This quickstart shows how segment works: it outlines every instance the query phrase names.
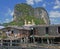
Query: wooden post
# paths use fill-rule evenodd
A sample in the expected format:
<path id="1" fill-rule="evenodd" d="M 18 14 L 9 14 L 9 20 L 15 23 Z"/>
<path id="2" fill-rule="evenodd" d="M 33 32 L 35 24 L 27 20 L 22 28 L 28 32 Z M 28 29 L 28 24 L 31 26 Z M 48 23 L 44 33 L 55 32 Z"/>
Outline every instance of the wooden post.
<path id="1" fill-rule="evenodd" d="M 23 42 L 21 37 L 21 44 Z"/>
<path id="2" fill-rule="evenodd" d="M 43 45 L 43 38 L 41 36 L 41 41 Z"/>
<path id="3" fill-rule="evenodd" d="M 35 38 L 33 34 L 33 43 L 35 43 Z"/>
<path id="4" fill-rule="evenodd" d="M 52 38 L 51 40 L 51 45 L 52 43 Z"/>
<path id="5" fill-rule="evenodd" d="M 2 38 L 1 41 L 1 47 L 3 43 L 3 42 Z"/>
<path id="6" fill-rule="evenodd" d="M 28 37 L 26 37 L 26 43 L 28 43 Z"/>
<path id="7" fill-rule="evenodd" d="M 52 38 L 52 43 L 54 43 L 54 38 Z"/>
<path id="8" fill-rule="evenodd" d="M 24 45 L 26 42 L 26 38 L 22 39 L 24 40 Z"/>
<path id="9" fill-rule="evenodd" d="M 49 44 L 49 39 L 47 37 L 47 44 Z"/>
<path id="10" fill-rule="evenodd" d="M 12 46 L 12 40 L 10 40 L 10 46 Z"/>

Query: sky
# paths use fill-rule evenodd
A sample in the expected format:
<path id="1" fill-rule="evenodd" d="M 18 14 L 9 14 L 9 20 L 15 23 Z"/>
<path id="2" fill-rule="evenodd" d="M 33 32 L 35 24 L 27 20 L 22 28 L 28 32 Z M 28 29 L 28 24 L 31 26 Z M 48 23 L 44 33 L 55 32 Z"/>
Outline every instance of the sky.
<path id="1" fill-rule="evenodd" d="M 16 4 L 25 3 L 26 3 L 32 6 L 33 7 L 44 7 L 47 11 L 48 12 L 51 24 L 60 24 L 60 0 L 0 0 L 0 23 L 7 23 L 13 21 L 14 8 Z"/>

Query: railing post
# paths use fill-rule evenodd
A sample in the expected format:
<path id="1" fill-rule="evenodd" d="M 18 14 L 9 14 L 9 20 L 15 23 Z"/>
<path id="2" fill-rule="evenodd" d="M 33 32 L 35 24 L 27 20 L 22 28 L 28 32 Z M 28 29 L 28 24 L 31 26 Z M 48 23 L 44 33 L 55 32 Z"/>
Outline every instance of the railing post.
<path id="1" fill-rule="evenodd" d="M 12 46 L 12 40 L 10 40 L 10 46 Z"/>

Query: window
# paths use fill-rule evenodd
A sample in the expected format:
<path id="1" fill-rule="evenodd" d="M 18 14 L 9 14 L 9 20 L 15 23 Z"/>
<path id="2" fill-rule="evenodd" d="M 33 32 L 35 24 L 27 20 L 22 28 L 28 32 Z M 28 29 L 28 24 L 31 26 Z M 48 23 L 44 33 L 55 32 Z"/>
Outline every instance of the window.
<path id="1" fill-rule="evenodd" d="M 47 30 L 49 30 L 47 26 L 46 29 L 46 33 L 47 35 L 49 31 Z"/>

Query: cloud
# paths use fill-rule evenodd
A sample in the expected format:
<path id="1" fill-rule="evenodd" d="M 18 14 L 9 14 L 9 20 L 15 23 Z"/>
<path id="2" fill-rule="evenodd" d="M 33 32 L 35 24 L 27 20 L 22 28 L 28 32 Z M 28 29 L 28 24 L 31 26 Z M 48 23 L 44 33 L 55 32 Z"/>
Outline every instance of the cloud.
<path id="1" fill-rule="evenodd" d="M 41 2 L 43 1 L 41 0 L 34 0 L 36 3 Z"/>
<path id="2" fill-rule="evenodd" d="M 13 19 L 14 10 L 12 10 L 9 8 L 8 7 L 7 12 L 4 13 L 5 18 L 3 19 L 5 20 L 4 23 L 8 23 L 14 20 Z"/>
<path id="3" fill-rule="evenodd" d="M 15 11 L 11 11 L 10 15 L 13 16 L 14 12 Z"/>
<path id="4" fill-rule="evenodd" d="M 10 16 L 8 15 L 13 16 L 14 12 L 14 11 L 9 8 L 8 7 L 7 13 L 6 11 L 5 16 Z"/>
<path id="5" fill-rule="evenodd" d="M 30 5 L 33 5 L 34 4 L 34 0 L 26 0 L 26 3 Z"/>
<path id="6" fill-rule="evenodd" d="M 26 0 L 26 3 L 30 5 L 30 4 L 33 5 L 34 4 L 34 0 Z"/>
<path id="7" fill-rule="evenodd" d="M 49 15 L 51 23 L 52 24 L 60 24 L 60 12 L 58 11 L 50 11 Z"/>
<path id="8" fill-rule="evenodd" d="M 52 22 L 56 22 L 57 20 L 54 18 L 50 18 L 51 23 Z"/>
<path id="9" fill-rule="evenodd" d="M 26 0 L 26 3 L 30 5 L 34 5 L 35 3 L 42 2 L 42 0 Z"/>
<path id="10" fill-rule="evenodd" d="M 54 6 L 53 9 L 57 9 L 60 8 L 59 6 Z"/>
<path id="11" fill-rule="evenodd" d="M 50 18 L 51 25 L 52 24 L 60 24 L 60 20 L 59 22 L 60 19 L 56 18 Z"/>
<path id="12" fill-rule="evenodd" d="M 6 18 L 4 22 L 4 23 L 8 23 L 12 21 L 13 21 L 13 17 L 12 19 Z"/>
<path id="13" fill-rule="evenodd" d="M 60 1 L 58 0 L 55 1 L 55 6 L 53 6 L 53 9 L 57 9 L 60 8 Z"/>
<path id="14" fill-rule="evenodd" d="M 45 7 L 46 7 L 46 6 L 45 2 L 42 6 Z"/>
<path id="15" fill-rule="evenodd" d="M 56 4 L 60 5 L 60 1 L 58 0 L 56 0 L 55 3 Z"/>
<path id="16" fill-rule="evenodd" d="M 60 17 L 60 12 L 58 11 L 50 11 L 49 15 L 51 15 L 48 17 Z"/>
<path id="17" fill-rule="evenodd" d="M 6 20 L 5 18 L 5 22 L 8 23 L 11 21 L 7 18 Z"/>

